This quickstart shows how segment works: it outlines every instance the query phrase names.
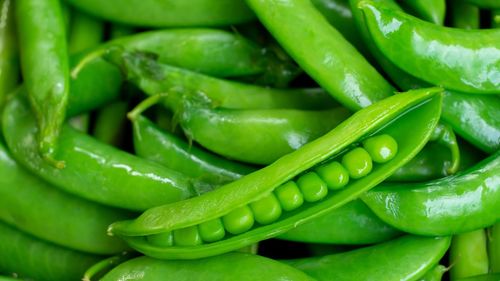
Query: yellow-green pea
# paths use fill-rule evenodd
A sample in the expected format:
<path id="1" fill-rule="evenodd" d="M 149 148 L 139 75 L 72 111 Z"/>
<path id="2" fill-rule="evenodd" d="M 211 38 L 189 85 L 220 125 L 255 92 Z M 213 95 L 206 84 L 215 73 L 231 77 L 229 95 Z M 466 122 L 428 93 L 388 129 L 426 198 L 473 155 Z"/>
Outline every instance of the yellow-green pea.
<path id="1" fill-rule="evenodd" d="M 183 229 L 178 229 L 173 231 L 173 237 L 174 245 L 179 246 L 194 246 L 202 244 L 202 240 L 196 226 L 190 226 L 192 227 L 181 228 Z"/>
<path id="2" fill-rule="evenodd" d="M 346 169 L 349 173 L 350 177 L 354 179 L 358 179 L 365 176 L 370 173 L 373 167 L 372 159 L 366 150 L 360 147 L 358 147 L 346 153 L 342 158 L 342 164 Z"/>
<path id="3" fill-rule="evenodd" d="M 298 208 L 302 205 L 304 201 L 303 196 L 298 187 L 296 183 L 292 181 L 289 181 L 282 185 L 277 188 L 274 192 L 279 201 L 282 208 L 286 211 L 291 211 Z"/>
<path id="4" fill-rule="evenodd" d="M 299 177 L 297 184 L 303 195 L 305 202 L 315 202 L 320 200 L 324 198 L 328 193 L 328 188 L 325 182 L 314 172 L 309 172 Z"/>
<path id="5" fill-rule="evenodd" d="M 148 235 L 146 239 L 152 244 L 158 246 L 165 247 L 172 246 L 173 244 L 173 237 L 172 232 L 169 231 L 169 232 L 160 233 L 156 234 Z"/>
<path id="6" fill-rule="evenodd" d="M 252 209 L 255 219 L 259 224 L 268 224 L 273 222 L 277 220 L 281 216 L 282 210 L 279 201 L 273 193 L 270 194 L 250 204 L 250 208 Z"/>
<path id="7" fill-rule="evenodd" d="M 317 173 L 323 181 L 327 184 L 328 188 L 334 190 L 339 189 L 347 185 L 349 181 L 349 174 L 347 170 L 340 163 L 336 161 L 331 162 L 323 165 L 315 169 Z"/>
<path id="8" fill-rule="evenodd" d="M 377 136 L 371 137 L 363 141 L 363 146 L 371 157 L 374 162 L 379 163 L 383 163 L 387 162 L 395 157 L 397 153 L 398 149 L 398 145 L 395 139 L 391 136 L 386 134 L 382 134 Z"/>
<path id="9" fill-rule="evenodd" d="M 198 227 L 199 232 L 201 237 L 203 241 L 208 242 L 213 242 L 221 240 L 225 236 L 225 232 L 224 227 L 220 218 L 219 218 L 201 223 Z"/>
<path id="10" fill-rule="evenodd" d="M 228 214 L 222 217 L 222 221 L 225 228 L 229 233 L 236 235 L 247 231 L 253 227 L 254 221 L 254 217 L 252 212 L 248 206 L 243 206 L 232 211 Z"/>

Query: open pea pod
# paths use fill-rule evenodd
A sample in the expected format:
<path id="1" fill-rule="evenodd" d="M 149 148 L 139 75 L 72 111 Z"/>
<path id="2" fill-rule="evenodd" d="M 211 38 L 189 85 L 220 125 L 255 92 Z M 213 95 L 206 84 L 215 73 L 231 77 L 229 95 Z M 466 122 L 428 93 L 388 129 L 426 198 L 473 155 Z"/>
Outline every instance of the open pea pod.
<path id="1" fill-rule="evenodd" d="M 360 111 L 323 136 L 280 158 L 274 163 L 213 191 L 194 198 L 150 209 L 134 220 L 113 223 L 108 230 L 110 234 L 120 235 L 134 248 L 153 257 L 167 259 L 190 259 L 214 255 L 234 250 L 253 243 L 276 236 L 342 205 L 356 198 L 391 175 L 395 170 L 409 161 L 426 143 L 439 120 L 442 88 L 432 88 L 419 90 L 390 97 Z M 408 138 L 406 132 L 412 130 L 413 138 Z"/>
<path id="2" fill-rule="evenodd" d="M 424 183 L 382 185 L 362 195 L 362 199 L 382 220 L 398 229 L 415 234 L 426 235 L 449 235 L 486 227 L 495 223 L 500 217 L 500 152 L 497 152 L 468 170 L 456 175 Z"/>

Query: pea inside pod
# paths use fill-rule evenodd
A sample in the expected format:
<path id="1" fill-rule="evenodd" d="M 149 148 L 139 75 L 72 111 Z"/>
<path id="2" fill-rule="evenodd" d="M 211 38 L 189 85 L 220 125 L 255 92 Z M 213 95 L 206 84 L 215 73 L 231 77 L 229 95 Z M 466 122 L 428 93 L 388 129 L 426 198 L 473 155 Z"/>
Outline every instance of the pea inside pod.
<path id="1" fill-rule="evenodd" d="M 399 167 L 411 159 L 423 146 L 428 139 L 439 117 L 441 97 L 439 88 L 432 88 L 394 96 L 358 112 L 324 136 L 281 158 L 272 164 L 240 179 L 201 196 L 148 210 L 135 220 L 113 223 L 109 229 L 109 233 L 120 235 L 134 248 L 153 257 L 169 259 L 177 258 L 189 259 L 213 255 L 233 250 L 252 243 L 275 236 L 346 203 L 385 179 Z M 214 242 L 203 241 L 202 245 L 193 239 L 190 246 L 175 245 L 166 247 L 150 243 L 146 237 L 155 234 L 173 232 L 188 228 L 200 228 L 202 224 L 219 219 L 223 221 L 213 230 L 223 228 L 225 235 L 221 240 Z M 361 149 L 366 152 L 363 161 L 347 161 L 346 169 L 350 179 L 341 189 L 330 189 L 326 182 L 318 175 L 317 170 L 333 161 L 339 161 L 357 149 Z M 397 149 L 391 159 L 384 163 L 372 163 L 372 159 L 363 147 L 362 141 L 385 134 L 394 139 L 397 144 Z M 256 205 L 267 205 L 268 210 L 281 208 L 281 214 L 266 221 L 254 210 Z M 360 170 L 365 171 L 364 162 L 368 162 L 372 164 L 372 169 L 367 175 L 359 174 Z M 412 128 L 415 137 L 408 139 L 401 128 Z M 335 166 L 331 169 L 338 172 Z"/>

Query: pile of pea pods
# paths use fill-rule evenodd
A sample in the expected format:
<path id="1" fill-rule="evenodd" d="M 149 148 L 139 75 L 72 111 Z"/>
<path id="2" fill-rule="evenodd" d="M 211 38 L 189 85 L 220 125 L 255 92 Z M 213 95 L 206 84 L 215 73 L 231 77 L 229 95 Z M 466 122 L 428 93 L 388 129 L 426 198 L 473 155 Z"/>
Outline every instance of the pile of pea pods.
<path id="1" fill-rule="evenodd" d="M 500 0 L 18 0 L 0 0 L 0 281 L 137 280 L 315 280 L 500 281 Z"/>

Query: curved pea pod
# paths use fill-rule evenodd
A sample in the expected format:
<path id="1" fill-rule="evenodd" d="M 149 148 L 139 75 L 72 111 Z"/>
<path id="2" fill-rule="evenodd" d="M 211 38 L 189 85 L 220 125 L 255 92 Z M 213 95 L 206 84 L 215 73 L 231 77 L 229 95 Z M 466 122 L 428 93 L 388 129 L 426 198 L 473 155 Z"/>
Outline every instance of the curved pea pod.
<path id="1" fill-rule="evenodd" d="M 15 33 L 15 24 L 12 5 L 14 1 L 10 0 L 2 0 L 0 3 L 0 12 L 2 16 L 0 27 L 0 107 L 4 104 L 6 95 L 15 88 L 19 80 L 19 60 L 17 46 L 17 37 Z"/>
<path id="2" fill-rule="evenodd" d="M 83 253 L 72 250 L 46 242 L 37 239 L 0 222 L 0 268 L 3 272 L 17 275 L 15 276 L 24 277 L 45 281 L 56 281 L 79 280 L 87 268 L 98 261 L 102 257 Z"/>
<path id="3" fill-rule="evenodd" d="M 423 235 L 448 235 L 472 230 L 489 226 L 496 222 L 500 217 L 500 153 L 497 152 L 470 169 L 464 172 L 448 177 L 424 183 L 382 185 L 363 195 L 362 199 L 375 213 L 382 220 L 398 229 L 411 233 Z"/>
<path id="4" fill-rule="evenodd" d="M 204 26 L 220 26 L 237 24 L 247 22 L 251 20 L 255 17 L 251 11 L 245 4 L 243 0 L 193 0 L 188 2 L 183 0 L 169 0 L 165 1 L 145 0 L 130 0 L 125 4 L 118 0 L 98 1 L 100 0 L 66 0 L 72 5 L 98 17 L 111 21 L 131 25 L 153 27 L 181 27 Z"/>
<path id="5" fill-rule="evenodd" d="M 468 2 L 482 8 L 491 9 L 498 9 L 500 8 L 500 4 L 498 1 L 494 0 L 465 0 Z"/>
<path id="6" fill-rule="evenodd" d="M 258 110 L 242 110 L 221 108 L 211 109 L 204 105 L 186 104 L 178 115 L 180 125 L 188 138 L 193 140 L 209 150 L 229 158 L 252 164 L 269 164 L 286 154 L 298 149 L 305 144 L 323 135 L 345 120 L 351 114 L 348 110 L 341 107 L 334 109 L 313 111 L 286 109 Z"/>
<path id="7" fill-rule="evenodd" d="M 277 238 L 292 241 L 314 243 L 352 245 L 358 245 L 378 243 L 390 240 L 402 234 L 401 232 L 390 226 L 382 221 L 360 200 L 353 201 L 333 210 L 326 214 L 297 227 L 279 236 Z"/>
<path id="8" fill-rule="evenodd" d="M 485 94 L 498 94 L 500 90 L 500 41 L 492 38 L 500 38 L 500 30 L 491 29 L 487 30 L 463 30 L 437 26 L 417 19 L 403 12 L 396 10 L 382 2 L 361 1 L 359 7 L 363 10 L 367 26 L 374 41 L 385 56 L 401 69 L 414 76 L 432 84 L 441 86 L 453 90 L 470 93 Z M 394 23 L 388 29 L 390 22 Z"/>
<path id="9" fill-rule="evenodd" d="M 290 281 L 295 280 L 300 281 L 305 280 L 310 281 L 315 280 L 302 272 L 289 266 L 273 260 L 256 255 L 239 253 L 230 253 L 222 255 L 203 259 L 188 261 L 171 261 L 157 260 L 147 257 L 139 257 L 121 264 L 106 275 L 100 280 L 104 281 L 119 280 L 126 278 L 129 280 L 173 280 L 177 281 L 188 280 L 255 280 L 258 275 L 258 280 L 283 280 Z"/>
<path id="10" fill-rule="evenodd" d="M 414 15 L 422 19 L 435 24 L 443 26 L 444 22 L 446 9 L 446 5 L 445 0 L 418 0 L 414 1 L 401 1 L 401 4 L 405 7 Z"/>
<path id="11" fill-rule="evenodd" d="M 145 117 L 138 116 L 132 119 L 133 127 L 133 138 L 135 153 L 139 156 L 156 162 L 169 168 L 183 173 L 191 177 L 203 179 L 203 181 L 210 182 L 221 185 L 238 179 L 256 169 L 224 158 L 223 158 L 192 145 L 172 134 L 166 131 L 161 129 Z"/>
<path id="12" fill-rule="evenodd" d="M 49 185 L 30 174 L 18 165 L 10 156 L 4 146 L 0 143 L 0 206 L 0 219 L 32 235 L 50 242 L 80 251 L 98 254 L 112 254 L 129 249 L 121 240 L 106 236 L 106 228 L 112 222 L 130 217 L 130 213 L 96 204 L 92 202 L 67 194 Z"/>
<path id="13" fill-rule="evenodd" d="M 440 116 L 441 88 L 431 88 L 393 96 L 358 112 L 325 135 L 282 157 L 273 163 L 240 179 L 197 197 L 150 209 L 134 220 L 113 223 L 108 230 L 111 234 L 120 235 L 134 248 L 153 257 L 168 259 L 190 259 L 214 255 L 234 250 L 253 243 L 276 236 L 343 205 L 381 182 L 418 153 L 430 136 Z M 362 148 L 360 142 L 379 137 L 389 139 L 380 149 Z M 372 163 L 372 156 L 383 151 L 389 152 L 384 163 Z M 175 241 L 176 236 L 187 237 L 188 233 L 191 238 L 186 241 Z M 411 129 L 414 137 L 408 138 L 405 131 Z M 174 241 L 169 238 L 172 230 Z"/>
<path id="14" fill-rule="evenodd" d="M 144 210 L 148 208 L 188 198 L 201 192 L 197 188 L 205 188 L 205 184 L 188 178 L 181 174 L 170 170 L 156 163 L 142 159 L 102 143 L 87 135 L 76 131 L 68 126 L 63 127 L 59 143 L 60 151 L 56 154 L 66 160 L 66 167 L 62 170 L 54 168 L 43 161 L 36 153 L 36 144 L 34 140 L 36 129 L 32 114 L 23 95 L 23 88 L 19 92 L 7 105 L 4 111 L 3 130 L 7 144 L 12 153 L 14 158 L 32 172 L 56 186 L 81 197 L 110 206 L 133 210 Z"/>
<path id="15" fill-rule="evenodd" d="M 316 257 L 293 260 L 284 260 L 283 262 L 305 272 L 318 280 L 337 280 L 341 281 L 346 280 L 417 280 L 436 265 L 446 252 L 450 245 L 450 237 L 435 238 L 406 235 L 388 242 L 343 253 L 320 257 Z"/>

